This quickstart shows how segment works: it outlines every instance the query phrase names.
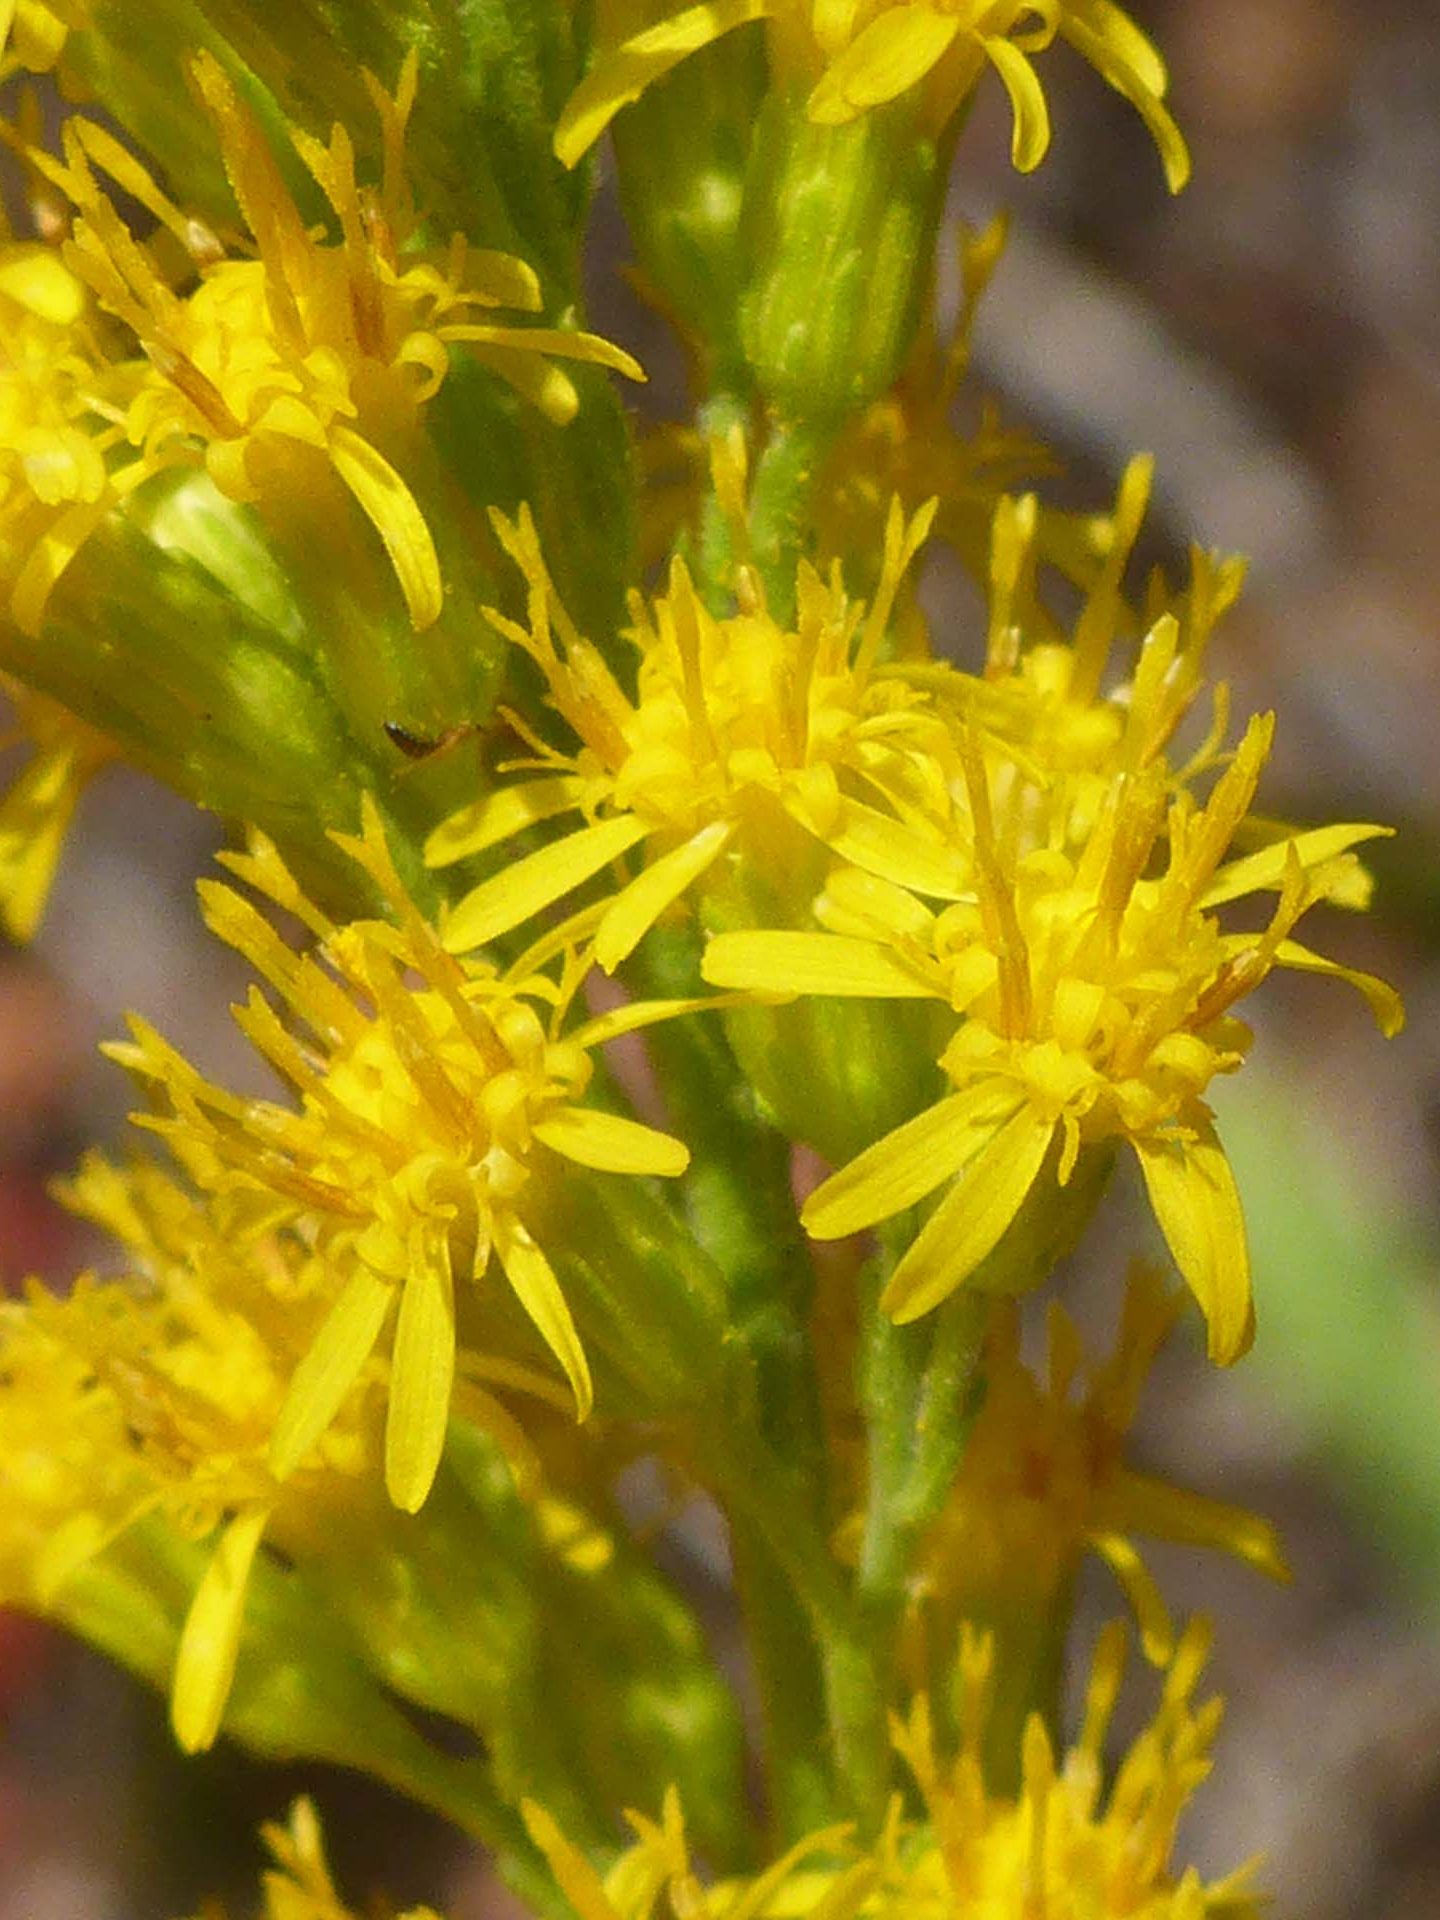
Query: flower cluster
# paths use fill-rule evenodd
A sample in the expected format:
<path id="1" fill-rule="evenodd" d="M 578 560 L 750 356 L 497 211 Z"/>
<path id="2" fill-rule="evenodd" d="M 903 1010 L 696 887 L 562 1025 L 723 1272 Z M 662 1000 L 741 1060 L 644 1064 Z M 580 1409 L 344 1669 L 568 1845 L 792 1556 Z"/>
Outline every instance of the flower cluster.
<path id="1" fill-rule="evenodd" d="M 1312 908 L 1365 909 L 1378 824 L 1285 824 L 1262 810 L 1274 715 L 1235 725 L 1208 658 L 1244 565 L 1196 547 L 1183 578 L 1137 569 L 1153 464 L 1134 458 L 1101 511 L 1059 510 L 1035 491 L 1058 463 L 970 385 L 974 315 L 1003 259 L 1004 220 L 961 238 L 953 311 L 935 258 L 962 112 L 991 68 L 1009 92 L 1020 168 L 1047 150 L 1044 55 L 1063 40 L 1139 112 L 1175 189 L 1189 170 L 1160 55 L 1114 0 L 614 0 L 379 0 L 258 8 L 233 0 L 104 0 L 0 0 L 0 74 L 59 69 L 65 97 L 97 99 L 46 151 L 33 88 L 0 130 L 23 169 L 31 229 L 0 233 L 0 674 L 17 762 L 0 809 L 0 925 L 32 934 L 85 785 L 122 757 L 226 821 L 225 877 L 199 883 L 204 922 L 259 977 L 234 1015 L 261 1083 L 243 1091 L 200 1069 L 139 1014 L 107 1053 L 137 1081 L 163 1162 L 86 1157 L 59 1197 L 111 1243 L 108 1265 L 0 1301 L 0 1599 L 69 1626 L 169 1695 L 177 1740 L 359 1767 L 482 1840 L 536 1910 L 602 1920 L 1253 1920 L 1247 1875 L 1210 1882 L 1173 1864 L 1178 1818 L 1209 1766 L 1220 1706 L 1195 1700 L 1208 1630 L 1176 1627 L 1144 1543 L 1214 1547 L 1281 1581 L 1289 1567 L 1263 1518 L 1142 1470 L 1131 1432 L 1147 1370 L 1192 1293 L 1218 1363 L 1240 1357 L 1254 1330 L 1240 1193 L 1209 1102 L 1252 1048 L 1240 1003 L 1283 969 L 1348 981 L 1390 1035 L 1403 1018 L 1390 986 L 1300 941 Z M 586 152 L 621 112 L 614 159 L 643 289 L 682 336 L 695 414 L 632 437 L 612 375 L 644 378 L 633 357 L 583 325 Z M 1134 1266 L 1111 1352 L 1090 1362 L 1069 1308 L 1047 1299 L 1048 1365 L 1028 1364 L 1031 1307 L 1086 1228 L 1123 1148 L 1184 1284 Z M 1103 1634 L 1074 1730 L 1061 1703 L 1073 1592 L 1088 1554 L 1114 1573 L 1162 1699 L 1123 1757 L 1106 1754 L 1127 1630 Z M 267 1836 L 266 1920 L 348 1920 L 306 1802 Z M 937 549 L 965 567 L 985 606 L 972 621 L 932 593 Z M 719 1511 L 725 1554 L 671 1526 L 698 1498 Z M 741 1620 L 754 1686 L 737 1688 L 727 1653 Z"/>
<path id="2" fill-rule="evenodd" d="M 416 629 L 432 624 L 441 610 L 444 582 L 424 510 L 389 454 L 404 458 L 421 412 L 448 375 L 452 348 L 462 347 L 560 425 L 575 417 L 577 392 L 555 360 L 589 361 L 643 378 L 630 355 L 589 333 L 495 318 L 498 308 L 534 314 L 543 302 L 536 274 L 516 256 L 471 246 L 458 234 L 444 254 L 417 245 L 417 214 L 404 163 L 405 130 L 416 96 L 417 62 L 408 58 L 393 96 L 375 82 L 369 87 L 383 133 L 384 170 L 378 186 L 361 184 L 351 135 L 337 123 L 326 142 L 292 127 L 294 150 L 327 202 L 338 235 L 308 226 L 260 126 L 217 59 L 197 53 L 190 74 L 214 129 L 245 228 L 233 246 L 176 204 L 140 162 L 100 125 L 79 117 L 66 123 L 62 161 L 32 149 L 32 165 L 75 209 L 63 267 L 52 253 L 16 258 L 0 290 L 25 314 L 7 381 L 14 386 L 0 429 L 7 459 L 19 469 L 6 488 L 14 551 L 29 554 L 11 597 L 16 619 L 33 630 L 56 578 L 116 500 L 171 466 L 200 465 L 228 499 L 340 513 L 347 492 L 379 533 Z M 82 282 L 129 346 L 102 368 L 83 326 Z M 136 239 L 101 182 L 102 174 L 142 205 L 157 224 L 153 242 Z M 63 502 L 70 506 L 37 547 L 36 511 Z"/>

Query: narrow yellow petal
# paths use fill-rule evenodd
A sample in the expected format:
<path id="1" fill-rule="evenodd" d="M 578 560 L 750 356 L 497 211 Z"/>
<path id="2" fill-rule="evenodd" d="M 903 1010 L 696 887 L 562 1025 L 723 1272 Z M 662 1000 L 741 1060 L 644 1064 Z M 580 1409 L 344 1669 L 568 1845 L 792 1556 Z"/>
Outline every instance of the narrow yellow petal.
<path id="1" fill-rule="evenodd" d="M 39 754 L 0 800 L 0 923 L 10 938 L 23 944 L 33 936 L 40 919 L 58 867 L 61 850 L 87 777 L 72 747 Z"/>
<path id="2" fill-rule="evenodd" d="M 533 1800 L 521 1800 L 520 1809 L 529 1836 L 546 1860 L 560 1889 L 581 1920 L 619 1920 L 617 1910 L 606 1895 L 602 1881 L 588 1858 L 569 1841 L 549 1812 Z"/>
<path id="3" fill-rule="evenodd" d="M 568 1031 L 566 1037 L 569 1043 L 586 1050 L 647 1026 L 693 1013 L 719 1010 L 743 1003 L 743 996 L 724 994 L 660 1000 L 628 1001 L 597 1016 Z"/>
<path id="4" fill-rule="evenodd" d="M 646 376 L 642 366 L 624 349 L 598 335 L 578 330 L 535 327 L 517 327 L 484 323 L 456 323 L 439 327 L 436 332 L 445 340 L 553 356 L 606 367 L 638 382 L 645 382 Z"/>
<path id="5" fill-rule="evenodd" d="M 937 9 L 903 6 L 882 13 L 869 24 L 832 63 L 809 97 L 806 114 L 814 124 L 841 125 L 872 107 L 894 99 L 926 76 L 952 46 L 960 27 L 955 17 Z"/>
<path id="6" fill-rule="evenodd" d="M 1276 964 L 1296 970 L 1319 974 L 1343 980 L 1357 989 L 1366 1000 L 1383 1035 L 1392 1039 L 1403 1029 L 1405 1022 L 1404 1006 L 1398 993 L 1384 981 L 1368 973 L 1354 969 L 1315 953 L 1298 942 L 1287 940 L 1279 943 L 1276 952 Z"/>
<path id="7" fill-rule="evenodd" d="M 576 831 L 532 853 L 478 885 L 453 908 L 444 925 L 443 942 L 448 952 L 468 952 L 514 929 L 597 874 L 646 835 L 648 826 L 633 815 L 622 815 Z"/>
<path id="8" fill-rule="evenodd" d="M 834 853 L 861 869 L 896 885 L 932 897 L 955 901 L 973 888 L 973 870 L 961 849 L 940 839 L 925 836 L 876 810 L 849 800 L 843 802 L 838 826 L 820 836 Z"/>
<path id="9" fill-rule="evenodd" d="M 1179 128 L 1162 101 L 1164 70 L 1153 48 L 1116 7 L 1107 9 L 1097 22 L 1086 22 L 1082 12 L 1067 4 L 1060 12 L 1059 31 L 1140 115 L 1160 155 L 1170 191 L 1178 194 L 1189 180 L 1191 164 L 1188 148 Z M 1122 20 L 1129 33 L 1117 32 L 1115 22 Z M 1093 30 L 1103 22 L 1101 32 Z"/>
<path id="10" fill-rule="evenodd" d="M 848 935 L 798 931 L 725 932 L 712 938 L 702 958 L 702 976 L 710 985 L 774 993 L 874 998 L 944 998 L 938 987 L 889 949 Z"/>
<path id="11" fill-rule="evenodd" d="M 967 1278 L 996 1245 L 1026 1199 L 1043 1163 L 1058 1124 L 1041 1116 L 1027 1103 L 998 1131 L 943 1200 L 893 1272 L 880 1304 L 899 1323 L 909 1322 L 935 1306 Z"/>
<path id="12" fill-rule="evenodd" d="M 326 1430 L 375 1346 L 393 1298 L 393 1285 L 360 1265 L 343 1289 L 296 1370 L 278 1416 L 270 1447 L 270 1468 L 278 1480 L 288 1478 Z"/>
<path id="13" fill-rule="evenodd" d="M 69 564 L 103 519 L 110 503 L 104 500 L 95 504 L 80 502 L 68 508 L 38 537 L 17 578 L 10 597 L 10 613 L 16 625 L 30 639 L 38 636 L 50 595 Z"/>
<path id="14" fill-rule="evenodd" d="M 1157 1584 L 1134 1545 L 1120 1533 L 1100 1533 L 1090 1535 L 1090 1544 L 1112 1568 L 1136 1617 L 1146 1658 L 1158 1667 L 1171 1659 L 1175 1642 L 1173 1623 Z"/>
<path id="15" fill-rule="evenodd" d="M 329 454 L 336 471 L 380 534 L 404 595 L 413 627 L 418 631 L 430 626 L 441 612 L 443 593 L 439 565 L 431 535 L 417 502 L 402 478 L 377 450 L 352 429 L 339 425 L 330 428 Z"/>
<path id="16" fill-rule="evenodd" d="M 252 1564 L 270 1513 L 262 1507 L 239 1515 L 228 1523 L 196 1591 L 180 1635 L 171 1700 L 171 1722 L 178 1744 L 191 1755 L 209 1749 L 217 1736 L 233 1680 L 243 1621 L 246 1592 Z"/>
<path id="17" fill-rule="evenodd" d="M 1283 886 L 1291 848 L 1305 870 L 1316 867 L 1357 845 L 1393 834 L 1393 829 L 1379 825 L 1336 824 L 1299 833 L 1219 867 L 1197 903 L 1208 910 L 1255 891 L 1278 890 Z"/>
<path id="18" fill-rule="evenodd" d="M 666 1134 L 622 1116 L 574 1106 L 563 1106 L 533 1126 L 534 1136 L 550 1148 L 578 1164 L 601 1171 L 674 1177 L 684 1172 L 691 1156 L 683 1143 Z"/>
<path id="19" fill-rule="evenodd" d="M 427 867 L 441 868 L 489 849 L 535 824 L 578 806 L 584 783 L 572 776 L 558 776 L 497 788 L 446 819 L 428 836 L 423 853 Z"/>
<path id="20" fill-rule="evenodd" d="M 455 1310 L 446 1234 L 421 1231 L 412 1237 L 410 1270 L 402 1288 L 394 1342 L 385 1442 L 385 1480 L 391 1501 L 404 1512 L 417 1513 L 429 1494 L 440 1461 L 448 1423 L 455 1366 Z"/>
<path id="21" fill-rule="evenodd" d="M 943 1099 L 880 1139 L 815 1189 L 801 1211 L 802 1224 L 815 1239 L 835 1239 L 857 1232 L 916 1203 L 961 1169 L 1015 1113 L 1014 1094 L 985 1080 Z"/>
<path id="22" fill-rule="evenodd" d="M 1020 172 L 1033 171 L 1044 157 L 1050 142 L 1050 122 L 1044 91 L 1029 59 L 1014 43 L 1000 36 L 984 36 L 982 42 L 986 55 L 995 67 L 1010 97 L 1014 118 L 1012 141 L 1012 162 Z"/>
<path id="23" fill-rule="evenodd" d="M 586 1357 L 561 1287 L 544 1253 L 516 1217 L 502 1214 L 496 1221 L 495 1249 L 519 1302 L 565 1372 L 574 1393 L 577 1420 L 587 1419 L 593 1404 L 593 1389 Z"/>
<path id="24" fill-rule="evenodd" d="M 1104 1511 L 1114 1531 L 1141 1533 L 1178 1544 L 1214 1549 L 1232 1554 L 1271 1579 L 1287 1583 L 1292 1576 L 1276 1529 L 1260 1516 L 1248 1510 L 1122 1467 L 1115 1470 L 1106 1484 L 1103 1496 Z"/>
<path id="25" fill-rule="evenodd" d="M 743 24 L 761 18 L 771 10 L 772 0 L 711 0 L 675 15 L 640 33 L 597 61 L 591 72 L 566 102 L 555 131 L 553 148 L 563 166 L 573 167 L 600 136 L 618 111 L 640 97 L 646 88 L 693 53 Z"/>
<path id="26" fill-rule="evenodd" d="M 1165 1136 L 1133 1140 L 1153 1209 L 1178 1267 L 1206 1316 L 1210 1359 L 1229 1365 L 1247 1350 L 1253 1337 L 1253 1314 L 1245 1227 L 1234 1176 L 1207 1114 L 1192 1121 L 1196 1138 Z"/>
<path id="27" fill-rule="evenodd" d="M 714 821 L 649 866 L 611 902 L 598 926 L 595 943 L 596 959 L 606 972 L 614 972 L 666 910 L 715 862 L 733 834 L 733 826 L 726 821 Z"/>

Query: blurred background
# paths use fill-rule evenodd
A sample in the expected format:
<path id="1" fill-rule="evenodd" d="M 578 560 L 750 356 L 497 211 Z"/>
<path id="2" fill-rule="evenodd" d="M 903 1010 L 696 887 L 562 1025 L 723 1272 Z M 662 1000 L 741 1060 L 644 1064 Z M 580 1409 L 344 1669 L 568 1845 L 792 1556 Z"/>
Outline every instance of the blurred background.
<path id="1" fill-rule="evenodd" d="M 1364 920 L 1332 916 L 1321 946 L 1400 985 L 1411 1025 L 1396 1044 L 1379 1041 L 1357 996 L 1291 975 L 1264 997 L 1255 1062 L 1215 1103 L 1248 1200 L 1261 1334 L 1253 1356 L 1224 1378 L 1181 1342 L 1152 1383 L 1137 1449 L 1149 1468 L 1264 1511 L 1281 1527 L 1297 1577 L 1283 1590 L 1211 1558 L 1156 1551 L 1152 1561 L 1177 1609 L 1209 1608 L 1224 1620 L 1212 1674 L 1231 1702 L 1217 1769 L 1186 1831 L 1184 1855 L 1215 1871 L 1260 1852 L 1277 1915 L 1302 1920 L 1432 1920 L 1440 1910 L 1440 1226 L 1434 1196 L 1440 1127 L 1440 266 L 1440 25 L 1433 0 L 1139 0 L 1132 9 L 1166 49 L 1196 177 L 1172 203 L 1140 123 L 1063 52 L 1045 64 L 1057 133 L 1048 164 L 1028 181 L 1010 173 L 1003 94 L 990 84 L 961 143 L 955 211 L 973 220 L 1009 205 L 1015 237 L 980 318 L 974 382 L 1052 442 L 1068 464 L 1056 498 L 1100 504 L 1133 449 L 1156 453 L 1159 497 L 1150 557 L 1178 561 L 1189 538 L 1253 555 L 1250 589 L 1211 657 L 1244 712 L 1274 703 L 1282 719 L 1266 809 L 1297 819 L 1380 819 L 1401 830 L 1376 853 L 1377 909 Z M 351 1782 L 262 1771 L 230 1751 L 180 1766 L 157 1702 L 76 1646 L 0 1614 L 0 1920 L 165 1920 L 219 1885 L 254 1886 L 254 1827 L 303 1786 L 321 1797 L 352 1890 L 388 1881 L 400 1903 L 429 1897 L 462 1920 L 512 1911 L 483 1868 L 427 1819 Z M 240 978 L 198 925 L 190 889 L 216 841 L 209 822 L 140 779 L 111 774 L 83 811 L 41 939 L 27 952 L 0 951 L 0 1279 L 69 1274 L 87 1255 L 81 1232 L 46 1198 L 45 1183 L 89 1139 L 117 1134 L 128 1089 L 93 1051 L 132 1005 L 162 1016 L 167 1035 L 220 1075 L 253 1080 L 253 1062 L 222 1016 Z M 1109 1236 L 1070 1284 L 1106 1324 L 1130 1233 L 1122 1194 L 1105 1212 Z M 662 368 L 667 354 L 648 315 L 620 301 L 598 321 Z M 973 662 L 982 637 L 957 604 L 953 650 Z M 601 204 L 610 261 L 626 259 L 619 217 Z M 1090 1622 L 1115 1598 L 1098 1575 L 1084 1599 Z"/>

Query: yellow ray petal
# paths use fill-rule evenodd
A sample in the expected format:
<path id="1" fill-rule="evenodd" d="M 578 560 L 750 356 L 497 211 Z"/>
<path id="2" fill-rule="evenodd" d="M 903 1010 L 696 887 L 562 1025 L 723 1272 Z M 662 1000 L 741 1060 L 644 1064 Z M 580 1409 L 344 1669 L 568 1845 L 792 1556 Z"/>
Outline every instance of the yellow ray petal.
<path id="1" fill-rule="evenodd" d="M 597 1110 L 565 1106 L 534 1125 L 534 1136 L 552 1149 L 576 1163 L 596 1170 L 673 1177 L 683 1173 L 689 1162 L 689 1152 L 683 1143 L 664 1133 L 624 1117 Z"/>
<path id="2" fill-rule="evenodd" d="M 874 998 L 942 998 L 938 988 L 887 948 L 847 935 L 798 931 L 746 931 L 721 933 L 709 942 L 702 959 L 702 978 L 714 986 L 774 993 Z"/>
<path id="3" fill-rule="evenodd" d="M 931 897 L 953 900 L 963 897 L 973 886 L 973 873 L 967 858 L 957 846 L 921 835 L 880 812 L 852 800 L 843 801 L 838 825 L 820 836 L 834 853 L 861 869 L 894 884 Z M 803 814 L 791 806 L 790 811 L 808 827 Z"/>
<path id="4" fill-rule="evenodd" d="M 606 367 L 638 382 L 645 382 L 647 376 L 639 363 L 625 350 L 600 336 L 578 330 L 535 327 L 516 327 L 483 323 L 456 323 L 437 327 L 436 333 L 445 341 L 465 342 L 542 355 L 549 355 Z"/>
<path id="5" fill-rule="evenodd" d="M 881 1306 L 899 1323 L 910 1322 L 937 1304 L 965 1280 L 996 1245 L 1025 1200 L 1041 1168 L 1058 1123 L 1041 1116 L 1027 1103 L 998 1131 L 943 1200 L 892 1274 L 881 1300 Z"/>
<path id="6" fill-rule="evenodd" d="M 1178 1267 L 1206 1316 L 1210 1358 L 1221 1365 L 1235 1361 L 1248 1349 L 1254 1333 L 1246 1232 L 1234 1177 L 1208 1115 L 1185 1116 L 1196 1137 L 1163 1136 L 1133 1140 L 1153 1209 Z"/>
<path id="7" fill-rule="evenodd" d="M 193 1755 L 210 1747 L 217 1736 L 233 1679 L 243 1622 L 246 1591 L 252 1564 L 270 1513 L 266 1507 L 237 1515 L 225 1528 L 192 1600 L 179 1640 L 171 1701 L 171 1724 L 182 1750 Z"/>
<path id="8" fill-rule="evenodd" d="M 715 862 L 735 831 L 731 823 L 715 820 L 645 869 L 607 908 L 598 926 L 595 943 L 595 955 L 604 971 L 613 973 L 665 911 Z"/>
<path id="9" fill-rule="evenodd" d="M 1163 1665 L 1172 1657 L 1175 1641 L 1173 1624 L 1159 1589 L 1138 1551 L 1128 1539 L 1117 1533 L 1100 1533 L 1090 1535 L 1090 1544 L 1112 1568 L 1135 1615 L 1146 1657 L 1155 1665 Z"/>
<path id="10" fill-rule="evenodd" d="M 38 537 L 20 572 L 10 596 L 10 613 L 16 625 L 30 639 L 38 636 L 49 597 L 64 571 L 103 519 L 110 503 L 106 500 L 93 504 L 81 502 L 69 507 Z"/>
<path id="11" fill-rule="evenodd" d="M 489 849 L 535 824 L 578 806 L 584 783 L 574 776 L 558 776 L 497 788 L 443 821 L 427 838 L 423 856 L 428 867 L 441 868 Z"/>
<path id="12" fill-rule="evenodd" d="M 593 1404 L 593 1389 L 586 1357 L 561 1287 L 546 1257 L 524 1226 L 514 1216 L 502 1214 L 496 1220 L 495 1249 L 519 1302 L 565 1372 L 574 1393 L 577 1420 L 587 1419 Z"/>
<path id="13" fill-rule="evenodd" d="M 1014 118 L 1012 141 L 1012 162 L 1021 173 L 1034 170 L 1044 157 L 1050 142 L 1050 120 L 1043 88 L 1028 58 L 1012 41 L 999 36 L 985 36 L 982 42 L 987 57 L 995 67 L 1010 97 Z"/>
<path id="14" fill-rule="evenodd" d="M 0 799 L 0 924 L 11 939 L 23 943 L 32 938 L 40 919 L 58 867 L 61 850 L 90 770 L 81 766 L 77 749 L 69 745 L 39 754 Z"/>
<path id="15" fill-rule="evenodd" d="M 402 1289 L 394 1343 L 385 1440 L 385 1480 L 391 1501 L 404 1512 L 417 1513 L 430 1492 L 442 1453 L 449 1416 L 455 1364 L 455 1311 L 447 1235 L 422 1228 L 411 1236 L 410 1270 Z"/>
<path id="16" fill-rule="evenodd" d="M 617 1910 L 606 1895 L 602 1881 L 588 1858 L 570 1842 L 549 1812 L 533 1800 L 521 1800 L 520 1809 L 530 1838 L 544 1856 L 559 1887 L 581 1920 L 620 1920 Z"/>
<path id="17" fill-rule="evenodd" d="M 1098 33 L 1076 8 L 1068 4 L 1060 10 L 1059 32 L 1140 115 L 1159 153 L 1171 193 L 1179 193 L 1188 181 L 1192 164 L 1183 134 L 1162 101 L 1164 71 L 1153 48 L 1116 7 L 1099 16 L 1106 24 Z M 1129 32 L 1117 31 L 1117 19 Z M 1162 86 L 1155 85 L 1157 65 Z"/>
<path id="18" fill-rule="evenodd" d="M 1399 994 L 1384 981 L 1368 973 L 1348 967 L 1316 953 L 1291 939 L 1279 943 L 1275 956 L 1277 964 L 1291 969 L 1319 974 L 1344 980 L 1358 990 L 1366 1000 L 1383 1035 L 1388 1038 L 1395 1037 L 1405 1026 L 1405 1010 Z"/>
<path id="19" fill-rule="evenodd" d="M 442 610 L 443 594 L 439 565 L 430 532 L 418 505 L 404 481 L 377 450 L 352 429 L 338 425 L 331 428 L 329 439 L 330 456 L 336 471 L 380 534 L 403 592 L 414 628 L 419 632 L 432 624 Z"/>
<path id="20" fill-rule="evenodd" d="M 1142 1534 L 1180 1544 L 1219 1550 L 1231 1554 L 1275 1581 L 1288 1582 L 1292 1574 L 1275 1528 L 1263 1518 L 1247 1509 L 1181 1488 L 1160 1479 L 1121 1467 L 1112 1472 L 1102 1495 L 1104 1522 L 1112 1531 Z"/>
<path id="21" fill-rule="evenodd" d="M 1207 910 L 1258 890 L 1279 890 L 1283 885 L 1292 847 L 1303 868 L 1311 869 L 1359 844 L 1382 837 L 1391 837 L 1394 829 L 1376 825 L 1336 824 L 1299 833 L 1218 868 L 1197 904 Z"/>
<path id="22" fill-rule="evenodd" d="M 444 923 L 443 942 L 447 950 L 456 954 L 470 951 L 515 928 L 581 885 L 642 839 L 650 829 L 633 815 L 622 815 L 576 831 L 532 853 L 478 885 L 457 904 Z"/>
<path id="23" fill-rule="evenodd" d="M 565 104 L 554 134 L 554 152 L 564 167 L 573 167 L 601 134 L 617 112 L 640 97 L 647 87 L 689 56 L 739 26 L 770 13 L 773 0 L 710 0 L 709 4 L 692 7 L 635 36 L 601 59 Z"/>
<path id="24" fill-rule="evenodd" d="M 839 125 L 855 118 L 869 108 L 896 98 L 928 74 L 952 45 L 960 29 L 956 17 L 936 9 L 903 6 L 889 9 L 870 22 L 832 63 L 811 94 L 807 106 L 807 117 L 816 124 Z"/>
<path id="25" fill-rule="evenodd" d="M 391 1284 L 360 1265 L 339 1295 L 294 1374 L 276 1422 L 270 1449 L 270 1466 L 277 1479 L 285 1479 L 294 1471 L 329 1425 L 374 1347 L 394 1296 Z"/>
<path id="26" fill-rule="evenodd" d="M 877 1141 L 818 1187 L 807 1199 L 800 1216 L 807 1231 L 816 1238 L 833 1239 L 857 1232 L 916 1203 L 965 1166 L 1015 1113 L 1015 1095 L 986 1080 L 941 1100 Z"/>

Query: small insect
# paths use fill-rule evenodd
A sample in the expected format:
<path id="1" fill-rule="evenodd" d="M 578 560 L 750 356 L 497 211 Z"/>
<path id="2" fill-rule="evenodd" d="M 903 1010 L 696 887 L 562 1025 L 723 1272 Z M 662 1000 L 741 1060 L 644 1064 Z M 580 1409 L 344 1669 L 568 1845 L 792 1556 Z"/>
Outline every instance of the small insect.
<path id="1" fill-rule="evenodd" d="M 384 731 L 389 740 L 411 761 L 420 762 L 447 751 L 480 730 L 477 723 L 466 721 L 452 726 L 436 737 L 428 738 L 415 734 L 397 722 L 385 721 Z"/>

